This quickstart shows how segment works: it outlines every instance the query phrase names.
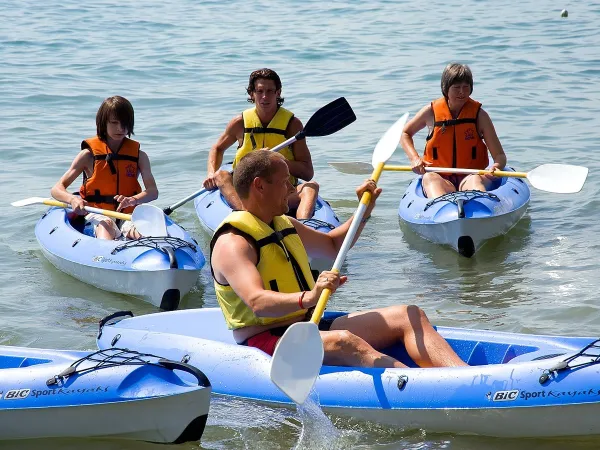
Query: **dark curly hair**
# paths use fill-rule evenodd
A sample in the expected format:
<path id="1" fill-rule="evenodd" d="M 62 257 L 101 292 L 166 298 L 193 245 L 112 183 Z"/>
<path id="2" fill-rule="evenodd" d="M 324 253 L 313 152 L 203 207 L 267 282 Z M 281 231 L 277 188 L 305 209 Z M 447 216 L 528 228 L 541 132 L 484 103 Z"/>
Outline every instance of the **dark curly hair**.
<path id="1" fill-rule="evenodd" d="M 280 91 L 282 88 L 282 84 L 279 76 L 274 70 L 266 68 L 262 68 L 254 71 L 250 74 L 248 86 L 246 90 L 249 96 L 250 97 L 246 100 L 250 103 L 254 103 L 252 96 L 255 90 L 255 82 L 259 79 L 265 79 L 275 81 L 276 89 Z M 279 96 L 277 99 L 278 106 L 281 106 L 284 102 L 284 98 Z"/>

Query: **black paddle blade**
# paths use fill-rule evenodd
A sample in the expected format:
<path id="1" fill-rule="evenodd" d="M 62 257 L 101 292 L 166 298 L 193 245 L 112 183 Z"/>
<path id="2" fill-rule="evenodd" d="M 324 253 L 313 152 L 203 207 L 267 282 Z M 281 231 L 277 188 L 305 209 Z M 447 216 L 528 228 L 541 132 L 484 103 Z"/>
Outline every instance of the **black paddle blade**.
<path id="1" fill-rule="evenodd" d="M 306 136 L 314 137 L 319 136 L 325 136 L 330 135 L 342 129 L 356 120 L 356 117 L 351 107 L 344 97 L 340 97 L 319 109 L 308 121 L 305 126 L 303 131 Z"/>

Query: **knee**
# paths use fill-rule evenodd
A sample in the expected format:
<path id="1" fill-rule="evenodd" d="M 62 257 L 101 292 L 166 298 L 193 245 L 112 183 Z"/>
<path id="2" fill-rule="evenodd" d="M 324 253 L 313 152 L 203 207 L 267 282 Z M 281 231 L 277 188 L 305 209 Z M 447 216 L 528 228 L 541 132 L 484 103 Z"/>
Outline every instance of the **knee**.
<path id="1" fill-rule="evenodd" d="M 335 354 L 346 354 L 353 353 L 360 347 L 360 338 L 347 330 L 335 330 L 329 332 L 327 338 L 327 350 Z"/>
<path id="2" fill-rule="evenodd" d="M 432 172 L 426 172 L 422 177 L 422 184 L 425 186 L 437 183 L 442 179 L 440 175 L 438 173 Z"/>
<path id="3" fill-rule="evenodd" d="M 319 191 L 319 185 L 316 181 L 312 180 L 301 184 L 300 186 L 299 195 L 302 196 L 308 194 L 316 195 Z"/>
<path id="4" fill-rule="evenodd" d="M 232 175 L 230 172 L 223 170 L 218 170 L 215 174 L 215 181 L 218 187 L 220 188 L 223 186 L 232 184 Z"/>

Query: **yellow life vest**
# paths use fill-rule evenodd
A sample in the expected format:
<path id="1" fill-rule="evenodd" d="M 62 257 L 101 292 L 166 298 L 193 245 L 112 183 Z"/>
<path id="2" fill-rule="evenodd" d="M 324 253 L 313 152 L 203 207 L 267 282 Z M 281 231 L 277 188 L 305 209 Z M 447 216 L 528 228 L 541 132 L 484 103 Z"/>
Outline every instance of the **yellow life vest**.
<path id="1" fill-rule="evenodd" d="M 234 211 L 226 217 L 216 230 L 210 244 L 211 256 L 216 239 L 227 229 L 234 228 L 241 232 L 254 246 L 257 250 L 258 256 L 257 268 L 261 276 L 265 289 L 285 293 L 297 292 L 311 290 L 314 286 L 314 280 L 309 263 L 308 256 L 300 238 L 290 220 L 285 216 L 278 216 L 273 219 L 273 227 L 268 225 L 247 211 Z M 278 318 L 270 317 L 258 317 L 253 312 L 233 290 L 230 285 L 223 285 L 214 280 L 216 295 L 219 304 L 226 320 L 229 329 L 235 329 L 255 325 L 265 325 L 284 321 L 291 318 L 303 316 L 307 313 L 305 309 Z M 211 263 L 211 272 L 214 278 L 214 272 Z"/>
<path id="2" fill-rule="evenodd" d="M 272 148 L 282 143 L 286 140 L 286 131 L 290 121 L 295 116 L 292 112 L 280 106 L 275 115 L 269 124 L 265 127 L 260 120 L 255 107 L 246 110 L 242 113 L 244 124 L 244 136 L 243 141 L 238 149 L 233 162 L 233 169 L 244 156 L 252 151 L 263 148 Z M 288 160 L 295 160 L 291 145 L 278 152 Z M 294 186 L 297 185 L 297 180 L 294 176 L 289 178 Z"/>

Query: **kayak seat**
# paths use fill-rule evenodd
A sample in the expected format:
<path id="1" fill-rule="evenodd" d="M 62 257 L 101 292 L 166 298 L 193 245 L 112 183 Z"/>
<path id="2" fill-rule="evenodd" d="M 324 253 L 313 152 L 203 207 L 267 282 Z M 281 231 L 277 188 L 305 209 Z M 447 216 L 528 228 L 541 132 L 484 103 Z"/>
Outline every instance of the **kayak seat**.
<path id="1" fill-rule="evenodd" d="M 69 213 L 67 216 L 69 223 L 74 229 L 80 233 L 83 233 L 86 221 L 85 220 L 85 216 L 80 215 L 76 215 Z"/>
<path id="2" fill-rule="evenodd" d="M 503 364 L 513 359 L 517 356 L 526 353 L 530 353 L 539 349 L 538 347 L 481 341 L 471 341 L 446 339 L 459 356 L 470 365 L 474 366 L 496 364 Z"/>
<path id="3" fill-rule="evenodd" d="M 507 361 L 509 363 L 518 363 L 548 359 L 564 355 L 566 353 L 557 351 L 559 349 L 551 348 L 545 348 L 543 349 L 535 348 L 534 351 L 523 353 Z"/>

